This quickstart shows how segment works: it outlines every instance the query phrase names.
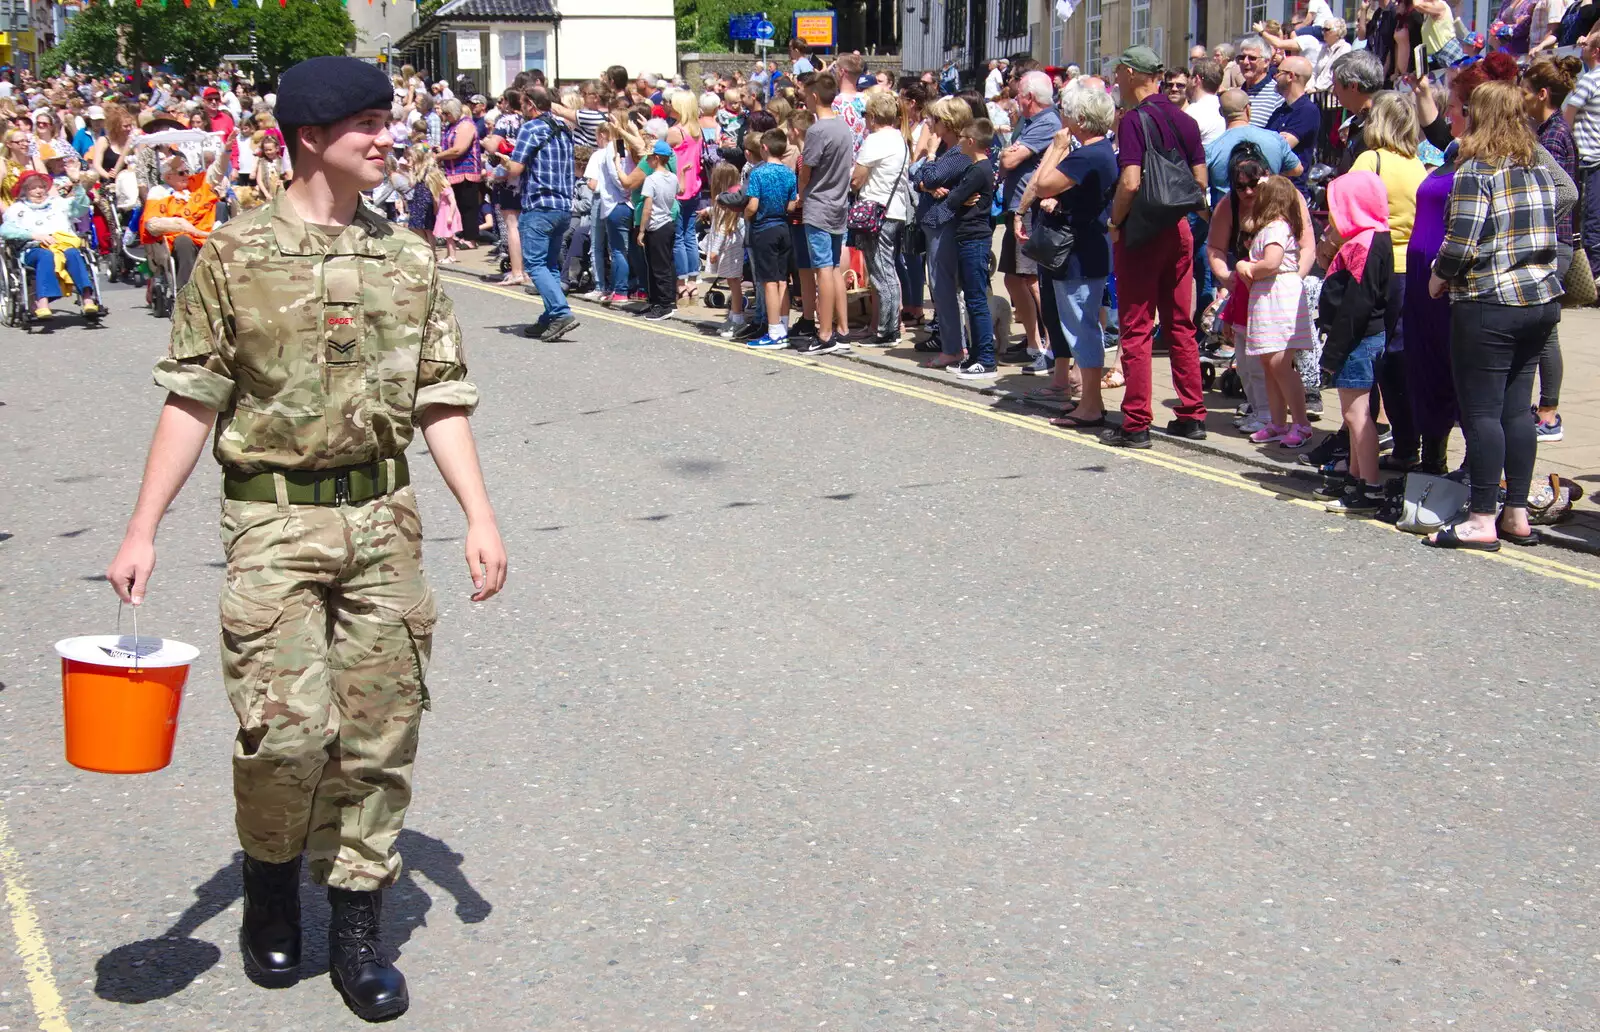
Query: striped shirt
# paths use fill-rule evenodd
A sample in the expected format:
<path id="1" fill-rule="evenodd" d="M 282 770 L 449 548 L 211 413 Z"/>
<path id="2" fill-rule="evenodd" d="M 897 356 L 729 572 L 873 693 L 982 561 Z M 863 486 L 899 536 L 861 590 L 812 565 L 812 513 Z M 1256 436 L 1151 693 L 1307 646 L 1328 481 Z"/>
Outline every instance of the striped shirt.
<path id="1" fill-rule="evenodd" d="M 1581 163 L 1585 166 L 1600 165 L 1600 64 L 1580 75 L 1575 87 L 1567 97 L 1563 106 L 1576 112 L 1573 129 Z"/>
<path id="2" fill-rule="evenodd" d="M 1279 108 L 1282 102 L 1275 80 L 1269 75 L 1254 87 L 1247 84 L 1240 87 L 1250 97 L 1251 124 L 1261 128 L 1266 128 L 1267 122 Z"/>
<path id="3" fill-rule="evenodd" d="M 607 112 L 583 107 L 576 112 L 577 125 L 574 135 L 578 143 L 587 146 L 597 146 L 596 129 L 607 120 Z"/>
<path id="4" fill-rule="evenodd" d="M 1552 176 L 1544 167 L 1494 164 L 1475 159 L 1464 161 L 1456 170 L 1447 208 L 1447 232 L 1432 271 L 1449 284 L 1451 301 L 1473 301 L 1518 306 L 1539 305 L 1559 297 L 1563 288 L 1557 273 L 1556 188 Z"/>

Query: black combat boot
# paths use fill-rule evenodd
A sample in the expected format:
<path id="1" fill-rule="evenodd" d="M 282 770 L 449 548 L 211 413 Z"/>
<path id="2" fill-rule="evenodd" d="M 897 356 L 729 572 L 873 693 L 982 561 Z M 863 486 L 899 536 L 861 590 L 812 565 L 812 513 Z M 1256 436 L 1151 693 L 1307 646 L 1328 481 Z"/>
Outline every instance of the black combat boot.
<path id="1" fill-rule="evenodd" d="M 352 891 L 329 888 L 328 894 L 332 909 L 328 946 L 331 979 L 349 1007 L 359 1017 L 371 1023 L 400 1017 L 408 1008 L 409 1000 L 404 976 L 383 955 L 380 941 L 381 891 Z"/>
<path id="2" fill-rule="evenodd" d="M 301 857 L 285 863 L 267 863 L 246 855 L 243 866 L 244 913 L 240 937 L 241 949 L 247 972 L 255 982 L 267 987 L 291 986 L 297 979 L 301 955 L 301 935 L 299 889 Z"/>

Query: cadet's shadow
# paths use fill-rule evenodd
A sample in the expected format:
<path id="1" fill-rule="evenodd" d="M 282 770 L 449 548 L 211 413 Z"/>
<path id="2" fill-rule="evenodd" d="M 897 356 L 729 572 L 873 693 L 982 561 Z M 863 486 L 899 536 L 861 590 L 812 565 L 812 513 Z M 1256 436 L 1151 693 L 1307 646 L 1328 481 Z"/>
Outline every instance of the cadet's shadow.
<path id="1" fill-rule="evenodd" d="M 176 995 L 222 959 L 222 949 L 193 935 L 203 925 L 228 910 L 242 895 L 240 870 L 243 854 L 238 852 L 228 863 L 195 889 L 196 899 L 161 936 L 116 947 L 97 960 L 95 993 L 103 999 L 117 1003 L 142 1004 Z M 384 894 L 384 938 L 392 953 L 405 945 L 416 930 L 424 925 L 433 901 L 413 877 L 418 872 L 454 897 L 456 917 L 470 925 L 486 920 L 493 906 L 472 887 L 461 868 L 463 857 L 439 839 L 408 829 L 401 832 L 396 846 L 406 861 L 401 879 Z M 300 974 L 304 979 L 327 971 L 326 930 L 330 914 L 324 890 L 302 883 L 303 954 Z M 221 937 L 231 951 L 236 950 L 236 927 L 229 927 Z"/>

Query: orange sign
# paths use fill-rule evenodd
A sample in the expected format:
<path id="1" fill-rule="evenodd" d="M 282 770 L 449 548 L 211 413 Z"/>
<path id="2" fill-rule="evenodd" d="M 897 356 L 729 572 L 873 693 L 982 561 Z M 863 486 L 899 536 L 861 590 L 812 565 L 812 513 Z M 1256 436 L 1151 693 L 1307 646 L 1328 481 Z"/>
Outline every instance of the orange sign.
<path id="1" fill-rule="evenodd" d="M 815 47 L 831 48 L 835 45 L 834 36 L 834 17 L 832 12 L 796 13 L 794 17 L 794 36 L 808 45 Z"/>

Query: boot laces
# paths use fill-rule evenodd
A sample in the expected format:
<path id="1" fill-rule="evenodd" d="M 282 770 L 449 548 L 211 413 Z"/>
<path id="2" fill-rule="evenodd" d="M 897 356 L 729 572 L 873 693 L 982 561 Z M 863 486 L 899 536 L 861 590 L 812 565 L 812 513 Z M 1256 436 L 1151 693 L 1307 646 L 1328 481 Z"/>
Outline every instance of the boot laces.
<path id="1" fill-rule="evenodd" d="M 338 942 L 350 958 L 358 962 L 374 961 L 382 964 L 382 958 L 377 949 L 377 941 L 379 933 L 377 911 L 370 899 L 353 899 L 343 904 L 342 917 L 336 932 Z"/>

